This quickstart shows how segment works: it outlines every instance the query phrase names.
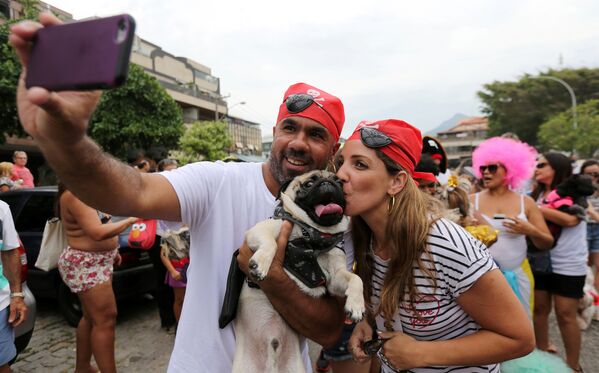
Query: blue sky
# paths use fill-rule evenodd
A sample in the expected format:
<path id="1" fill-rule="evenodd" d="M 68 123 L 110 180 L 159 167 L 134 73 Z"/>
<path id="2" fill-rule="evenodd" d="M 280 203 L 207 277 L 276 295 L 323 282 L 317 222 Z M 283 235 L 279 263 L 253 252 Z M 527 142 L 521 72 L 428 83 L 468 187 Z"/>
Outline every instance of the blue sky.
<path id="1" fill-rule="evenodd" d="M 263 135 L 271 132 L 284 91 L 290 84 L 301 81 L 315 85 L 340 97 L 346 109 L 345 137 L 361 119 L 401 118 L 426 131 L 459 112 L 469 115 L 480 115 L 480 103 L 475 94 L 484 84 L 497 80 L 513 80 L 525 73 L 536 73 L 550 68 L 571 67 L 599 67 L 599 1 L 508 0 L 498 1 L 468 0 L 411 2 L 403 1 L 307 0 L 294 2 L 269 0 L 261 1 L 221 0 L 202 1 L 180 0 L 46 0 L 51 4 L 73 14 L 75 18 L 130 13 L 137 20 L 137 34 L 176 55 L 188 57 L 210 67 L 214 75 L 221 77 L 221 94 L 230 94 L 229 107 L 244 100 L 246 105 L 235 105 L 230 114 L 263 123 Z"/>

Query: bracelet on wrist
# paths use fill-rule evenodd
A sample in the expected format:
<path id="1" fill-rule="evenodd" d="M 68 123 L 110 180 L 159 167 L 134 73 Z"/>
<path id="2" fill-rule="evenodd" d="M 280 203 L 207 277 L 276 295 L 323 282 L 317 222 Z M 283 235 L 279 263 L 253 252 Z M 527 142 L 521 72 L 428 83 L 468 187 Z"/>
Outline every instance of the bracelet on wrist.
<path id="1" fill-rule="evenodd" d="M 22 292 L 12 292 L 10 295 L 10 297 L 11 299 L 16 298 L 20 298 L 24 299 L 25 298 L 25 294 Z"/>

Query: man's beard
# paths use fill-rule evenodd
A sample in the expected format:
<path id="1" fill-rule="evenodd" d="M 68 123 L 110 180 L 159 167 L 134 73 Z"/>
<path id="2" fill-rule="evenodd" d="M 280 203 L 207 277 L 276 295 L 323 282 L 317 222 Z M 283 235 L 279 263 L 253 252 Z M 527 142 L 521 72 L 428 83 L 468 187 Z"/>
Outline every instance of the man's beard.
<path id="1" fill-rule="evenodd" d="M 321 165 L 316 164 L 314 167 L 310 166 L 314 164 L 313 160 L 303 152 L 299 152 L 289 149 L 281 154 L 281 153 L 270 152 L 269 167 L 272 174 L 276 181 L 281 185 L 299 175 L 314 169 L 326 169 L 326 161 Z M 300 172 L 292 170 L 284 170 L 282 163 L 285 157 L 291 157 L 302 160 L 308 164 L 308 168 L 305 172 Z"/>

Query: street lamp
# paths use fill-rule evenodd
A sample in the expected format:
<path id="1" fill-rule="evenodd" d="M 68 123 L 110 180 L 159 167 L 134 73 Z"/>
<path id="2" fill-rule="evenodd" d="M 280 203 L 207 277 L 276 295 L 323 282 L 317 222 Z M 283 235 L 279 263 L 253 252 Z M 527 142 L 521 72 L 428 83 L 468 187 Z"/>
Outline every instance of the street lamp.
<path id="1" fill-rule="evenodd" d="M 576 102 L 576 98 L 574 92 L 572 88 L 568 83 L 563 80 L 562 79 L 551 76 L 529 76 L 529 78 L 534 79 L 546 79 L 555 81 L 559 83 L 565 87 L 568 91 L 570 95 L 572 104 L 573 125 L 573 129 L 576 130 L 577 128 L 577 119 Z"/>
<path id="2" fill-rule="evenodd" d="M 246 103 L 245 101 L 241 101 L 234 104 L 227 108 L 227 112 L 223 117 L 219 117 L 218 120 L 222 119 L 226 116 L 228 116 L 229 111 L 236 106 L 241 105 L 245 105 Z"/>

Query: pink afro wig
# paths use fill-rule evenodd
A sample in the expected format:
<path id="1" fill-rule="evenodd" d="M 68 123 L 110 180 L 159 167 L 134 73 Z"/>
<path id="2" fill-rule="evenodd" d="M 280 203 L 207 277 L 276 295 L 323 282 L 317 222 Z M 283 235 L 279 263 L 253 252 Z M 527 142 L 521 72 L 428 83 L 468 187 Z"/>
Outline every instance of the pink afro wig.
<path id="1" fill-rule="evenodd" d="M 492 163 L 500 163 L 506 168 L 506 183 L 511 189 L 515 189 L 524 181 L 532 177 L 537 157 L 537 153 L 535 149 L 525 143 L 507 138 L 493 137 L 481 143 L 473 153 L 473 168 L 478 178 L 482 177 L 479 167 L 485 165 Z"/>

